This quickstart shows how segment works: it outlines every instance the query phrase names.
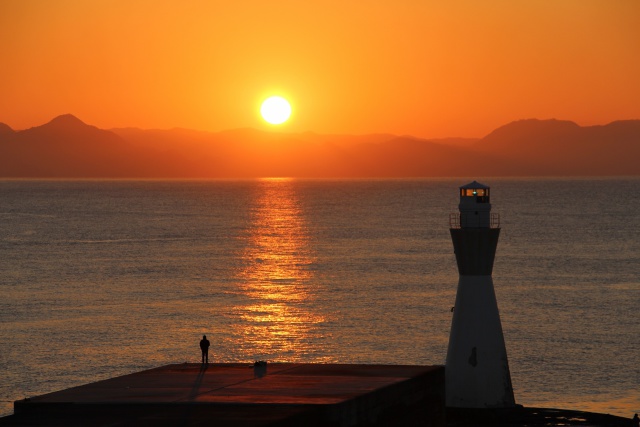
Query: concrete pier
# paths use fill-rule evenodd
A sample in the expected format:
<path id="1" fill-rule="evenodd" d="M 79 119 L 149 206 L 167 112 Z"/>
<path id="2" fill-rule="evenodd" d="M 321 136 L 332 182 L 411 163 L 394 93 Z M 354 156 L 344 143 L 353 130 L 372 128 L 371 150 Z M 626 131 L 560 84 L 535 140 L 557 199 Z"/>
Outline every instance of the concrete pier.
<path id="1" fill-rule="evenodd" d="M 179 425 L 200 426 L 208 425 L 241 427 L 252 426 L 445 426 L 444 366 L 284 364 L 268 364 L 265 376 L 256 375 L 252 366 L 245 364 L 185 364 L 169 365 L 14 402 L 15 415 L 0 419 L 0 426 L 129 426 L 136 425 L 175 426 Z"/>

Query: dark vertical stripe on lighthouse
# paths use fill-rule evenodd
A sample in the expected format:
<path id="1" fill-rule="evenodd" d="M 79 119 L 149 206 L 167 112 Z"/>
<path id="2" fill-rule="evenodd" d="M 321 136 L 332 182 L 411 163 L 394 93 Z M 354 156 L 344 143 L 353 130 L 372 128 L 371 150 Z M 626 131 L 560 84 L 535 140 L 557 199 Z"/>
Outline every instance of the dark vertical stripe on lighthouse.
<path id="1" fill-rule="evenodd" d="M 500 231 L 500 228 L 460 228 L 450 230 L 458 267 L 459 275 L 491 275 Z"/>

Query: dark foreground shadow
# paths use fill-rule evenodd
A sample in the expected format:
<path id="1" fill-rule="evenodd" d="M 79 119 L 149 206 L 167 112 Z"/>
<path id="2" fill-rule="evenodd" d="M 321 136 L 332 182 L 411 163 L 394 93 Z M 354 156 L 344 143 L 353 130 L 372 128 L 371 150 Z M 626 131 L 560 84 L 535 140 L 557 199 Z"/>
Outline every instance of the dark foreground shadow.
<path id="1" fill-rule="evenodd" d="M 631 419 L 611 415 L 571 410 L 543 408 L 531 408 L 519 406 L 514 408 L 494 409 L 447 408 L 447 427 L 456 427 L 484 426 L 519 427 L 528 426 L 532 427 L 545 426 L 555 426 L 630 427 L 632 423 Z"/>
<path id="2" fill-rule="evenodd" d="M 193 386 L 188 396 L 188 401 L 192 402 L 198 396 L 203 379 L 206 372 L 208 368 L 208 364 L 202 364 L 194 382 Z"/>

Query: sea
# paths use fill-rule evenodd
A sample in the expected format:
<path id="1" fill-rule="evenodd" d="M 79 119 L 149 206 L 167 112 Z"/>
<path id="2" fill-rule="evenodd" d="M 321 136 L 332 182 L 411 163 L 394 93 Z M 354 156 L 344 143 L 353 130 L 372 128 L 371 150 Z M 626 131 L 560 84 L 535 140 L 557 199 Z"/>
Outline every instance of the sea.
<path id="1" fill-rule="evenodd" d="M 444 365 L 458 279 L 458 274 L 449 231 L 449 215 L 457 210 L 459 187 L 475 179 L 491 187 L 492 212 L 499 213 L 501 231 L 493 274 L 516 401 L 525 406 L 585 410 L 629 417 L 640 411 L 640 178 L 462 178 L 439 179 L 311 180 L 279 178 L 248 180 L 147 180 L 0 180 L 0 416 L 13 413 L 13 401 L 167 364 L 200 361 L 199 341 L 205 333 L 211 342 L 211 362 L 284 362 Z"/>

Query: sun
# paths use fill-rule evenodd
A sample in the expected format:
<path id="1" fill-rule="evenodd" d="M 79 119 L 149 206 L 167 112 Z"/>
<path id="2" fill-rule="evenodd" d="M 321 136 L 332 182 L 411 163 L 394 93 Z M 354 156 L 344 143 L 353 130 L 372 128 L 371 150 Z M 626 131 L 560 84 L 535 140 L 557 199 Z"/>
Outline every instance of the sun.
<path id="1" fill-rule="evenodd" d="M 260 110 L 261 114 L 264 120 L 270 124 L 277 125 L 281 124 L 288 120 L 291 114 L 291 106 L 287 100 L 279 96 L 272 96 L 263 101 Z"/>

